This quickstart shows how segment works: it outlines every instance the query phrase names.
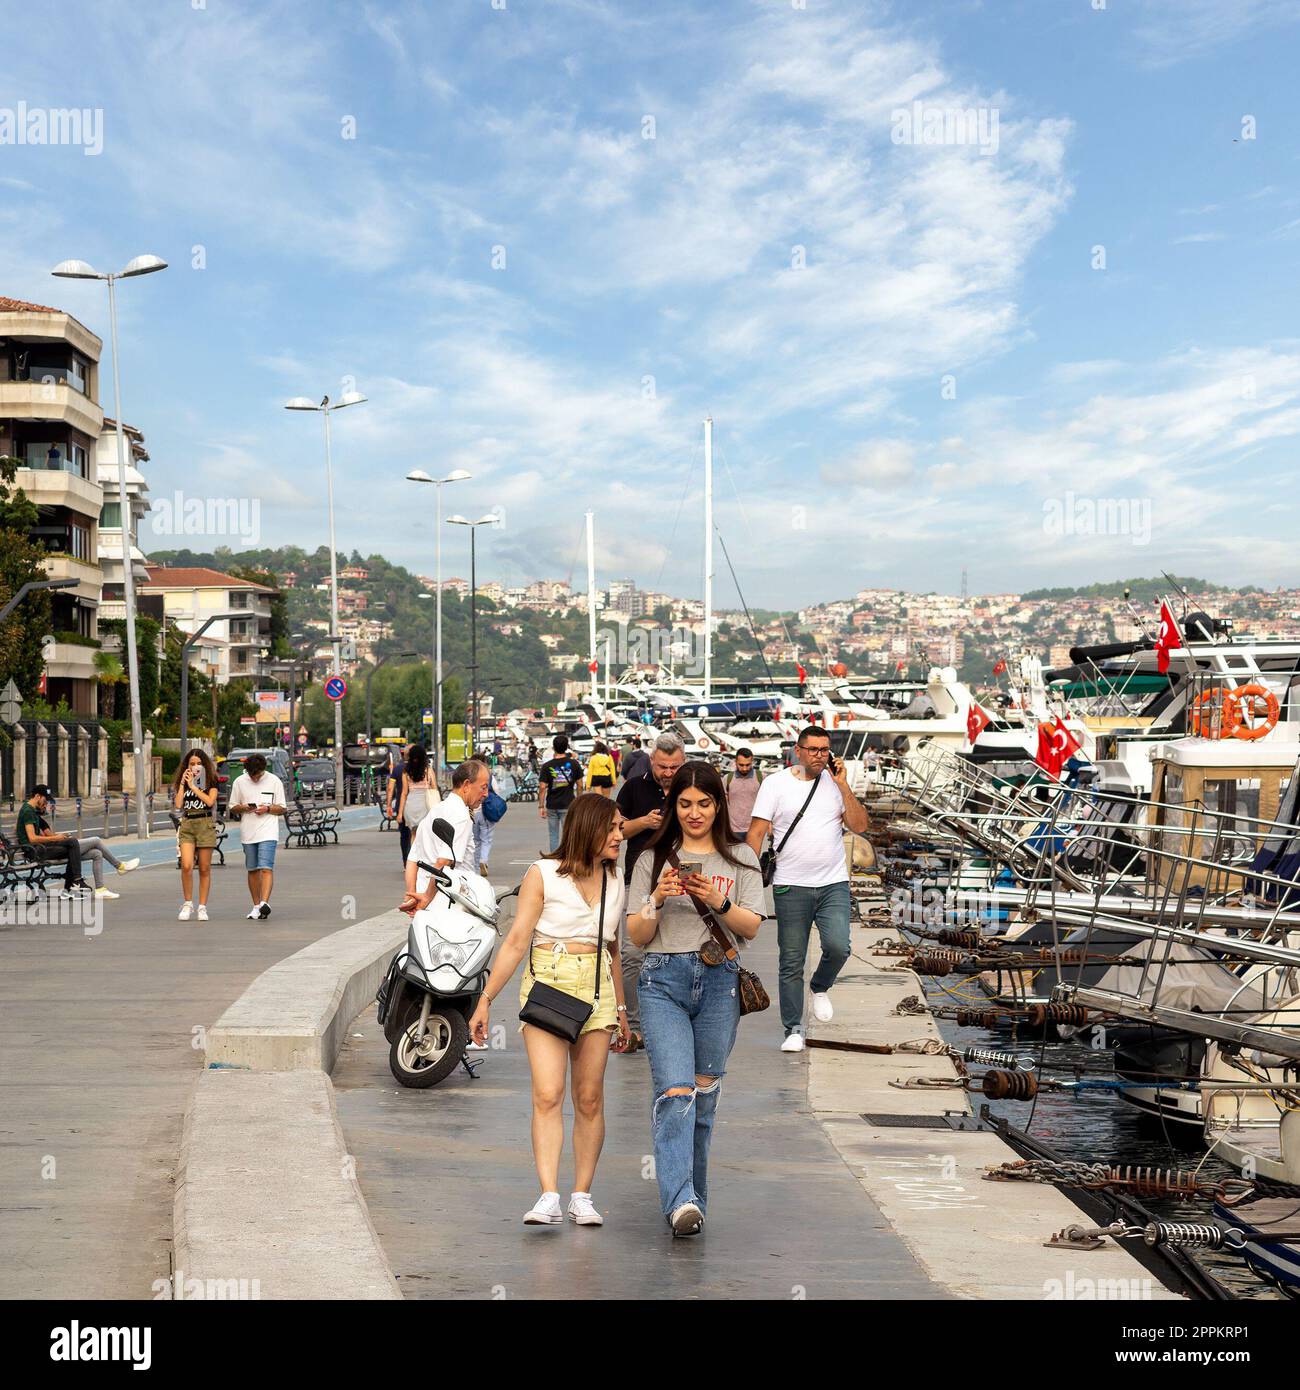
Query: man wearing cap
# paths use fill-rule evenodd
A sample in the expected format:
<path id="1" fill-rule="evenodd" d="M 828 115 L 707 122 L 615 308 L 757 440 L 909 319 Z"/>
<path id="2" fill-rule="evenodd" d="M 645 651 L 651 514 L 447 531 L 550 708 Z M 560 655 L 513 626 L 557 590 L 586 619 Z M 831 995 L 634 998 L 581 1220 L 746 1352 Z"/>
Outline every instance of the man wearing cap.
<path id="1" fill-rule="evenodd" d="M 103 881 L 103 865 L 105 861 L 121 875 L 138 867 L 139 858 L 119 861 L 98 836 L 83 838 L 53 832 L 44 817 L 54 799 L 51 789 L 46 784 L 38 784 L 19 810 L 17 821 L 17 836 L 20 848 L 27 857 L 39 860 L 67 860 L 63 893 L 90 892 L 92 887 L 81 878 L 83 860 L 91 863 L 95 879 L 94 896 L 101 898 L 118 898 L 118 894 L 105 887 Z"/>

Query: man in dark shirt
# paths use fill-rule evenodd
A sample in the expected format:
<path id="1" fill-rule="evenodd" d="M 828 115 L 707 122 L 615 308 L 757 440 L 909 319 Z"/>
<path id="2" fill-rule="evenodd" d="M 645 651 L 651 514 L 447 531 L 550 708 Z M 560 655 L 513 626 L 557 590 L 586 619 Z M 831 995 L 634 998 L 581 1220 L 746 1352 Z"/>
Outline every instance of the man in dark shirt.
<path id="1" fill-rule="evenodd" d="M 539 815 L 547 821 L 551 853 L 555 852 L 559 846 L 564 816 L 572 803 L 583 778 L 583 769 L 579 760 L 569 753 L 569 742 L 566 735 L 560 734 L 553 741 L 554 757 L 543 764 L 539 776 Z"/>
<path id="2" fill-rule="evenodd" d="M 649 770 L 650 762 L 649 756 L 642 749 L 640 739 L 630 737 L 625 740 L 625 747 L 619 765 L 619 772 L 625 781 L 629 781 Z"/>
<path id="3" fill-rule="evenodd" d="M 63 894 L 67 896 L 75 892 L 92 892 L 91 887 L 81 879 L 81 856 L 79 843 L 75 837 L 53 832 L 44 818 L 44 812 L 48 809 L 52 794 L 48 786 L 37 784 L 29 798 L 19 808 L 16 830 L 20 849 L 28 857 L 40 860 L 66 860 Z"/>
<path id="4" fill-rule="evenodd" d="M 674 777 L 686 760 L 684 743 L 675 733 L 663 733 L 655 740 L 647 771 L 624 782 L 617 797 L 617 807 L 624 817 L 623 830 L 625 841 L 625 880 L 630 883 L 636 859 L 650 842 L 662 823 L 666 793 Z M 632 1037 L 631 1052 L 641 1045 L 637 980 L 644 957 L 644 950 L 631 941 L 624 925 L 620 946 L 620 957 L 624 983 L 624 997 L 628 1011 L 628 1024 Z M 643 904 L 628 901 L 628 913 L 638 913 Z"/>

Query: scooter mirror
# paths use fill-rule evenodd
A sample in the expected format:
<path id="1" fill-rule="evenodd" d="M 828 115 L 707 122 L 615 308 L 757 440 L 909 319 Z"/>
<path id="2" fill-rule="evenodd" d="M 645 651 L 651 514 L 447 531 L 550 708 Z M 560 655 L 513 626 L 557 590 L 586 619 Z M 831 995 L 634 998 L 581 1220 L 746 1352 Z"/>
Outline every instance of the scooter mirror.
<path id="1" fill-rule="evenodd" d="M 450 846 L 454 843 L 454 831 L 448 822 L 442 818 L 437 818 L 430 824 L 430 830 L 434 836 Z"/>

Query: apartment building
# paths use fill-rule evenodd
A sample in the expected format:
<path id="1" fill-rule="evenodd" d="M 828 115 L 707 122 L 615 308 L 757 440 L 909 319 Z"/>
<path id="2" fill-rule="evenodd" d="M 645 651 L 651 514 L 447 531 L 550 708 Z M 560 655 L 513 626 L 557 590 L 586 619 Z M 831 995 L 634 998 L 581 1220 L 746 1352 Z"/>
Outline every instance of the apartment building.
<path id="1" fill-rule="evenodd" d="M 270 646 L 271 598 L 275 589 L 209 569 L 148 566 L 148 576 L 139 591 L 142 598 L 161 595 L 165 616 L 184 632 L 193 633 L 209 616 L 223 615 L 205 631 L 225 647 L 215 648 L 215 677 L 221 685 L 236 677 L 255 675 L 261 656 Z"/>
<path id="2" fill-rule="evenodd" d="M 105 421 L 99 403 L 100 339 L 72 316 L 56 308 L 0 296 L 0 454 L 21 460 L 14 482 L 38 508 L 39 516 L 29 535 L 50 553 L 46 566 L 50 578 L 74 580 L 74 586 L 51 594 L 53 643 L 48 647 L 45 698 L 54 704 L 63 699 L 76 714 L 95 714 L 97 695 L 94 659 L 102 578 L 97 557 L 97 530 L 103 501 L 92 458 Z"/>
<path id="3" fill-rule="evenodd" d="M 118 439 L 115 421 L 107 416 L 94 450 L 95 474 L 103 493 L 104 500 L 98 523 L 98 558 L 102 576 L 102 597 L 99 612 L 100 619 L 125 619 L 125 607 L 121 515 L 118 481 Z M 138 589 L 149 577 L 147 558 L 138 543 L 140 522 L 150 509 L 148 486 L 142 469 L 149 459 L 142 431 L 126 423 L 122 429 L 127 451 L 125 478 L 129 516 L 129 542 L 134 582 Z"/>

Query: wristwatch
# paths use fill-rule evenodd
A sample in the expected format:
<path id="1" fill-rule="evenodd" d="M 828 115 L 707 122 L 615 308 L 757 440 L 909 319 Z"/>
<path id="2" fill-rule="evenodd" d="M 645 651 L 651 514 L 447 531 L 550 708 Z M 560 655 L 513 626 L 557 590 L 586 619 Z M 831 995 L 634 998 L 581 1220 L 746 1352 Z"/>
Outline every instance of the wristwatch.
<path id="1" fill-rule="evenodd" d="M 729 896 L 725 896 L 717 911 L 721 915 L 725 916 L 732 908 L 733 904 Z"/>
<path id="2" fill-rule="evenodd" d="M 643 896 L 640 916 L 647 917 L 653 919 L 657 918 L 658 906 L 654 899 L 653 894 Z"/>

